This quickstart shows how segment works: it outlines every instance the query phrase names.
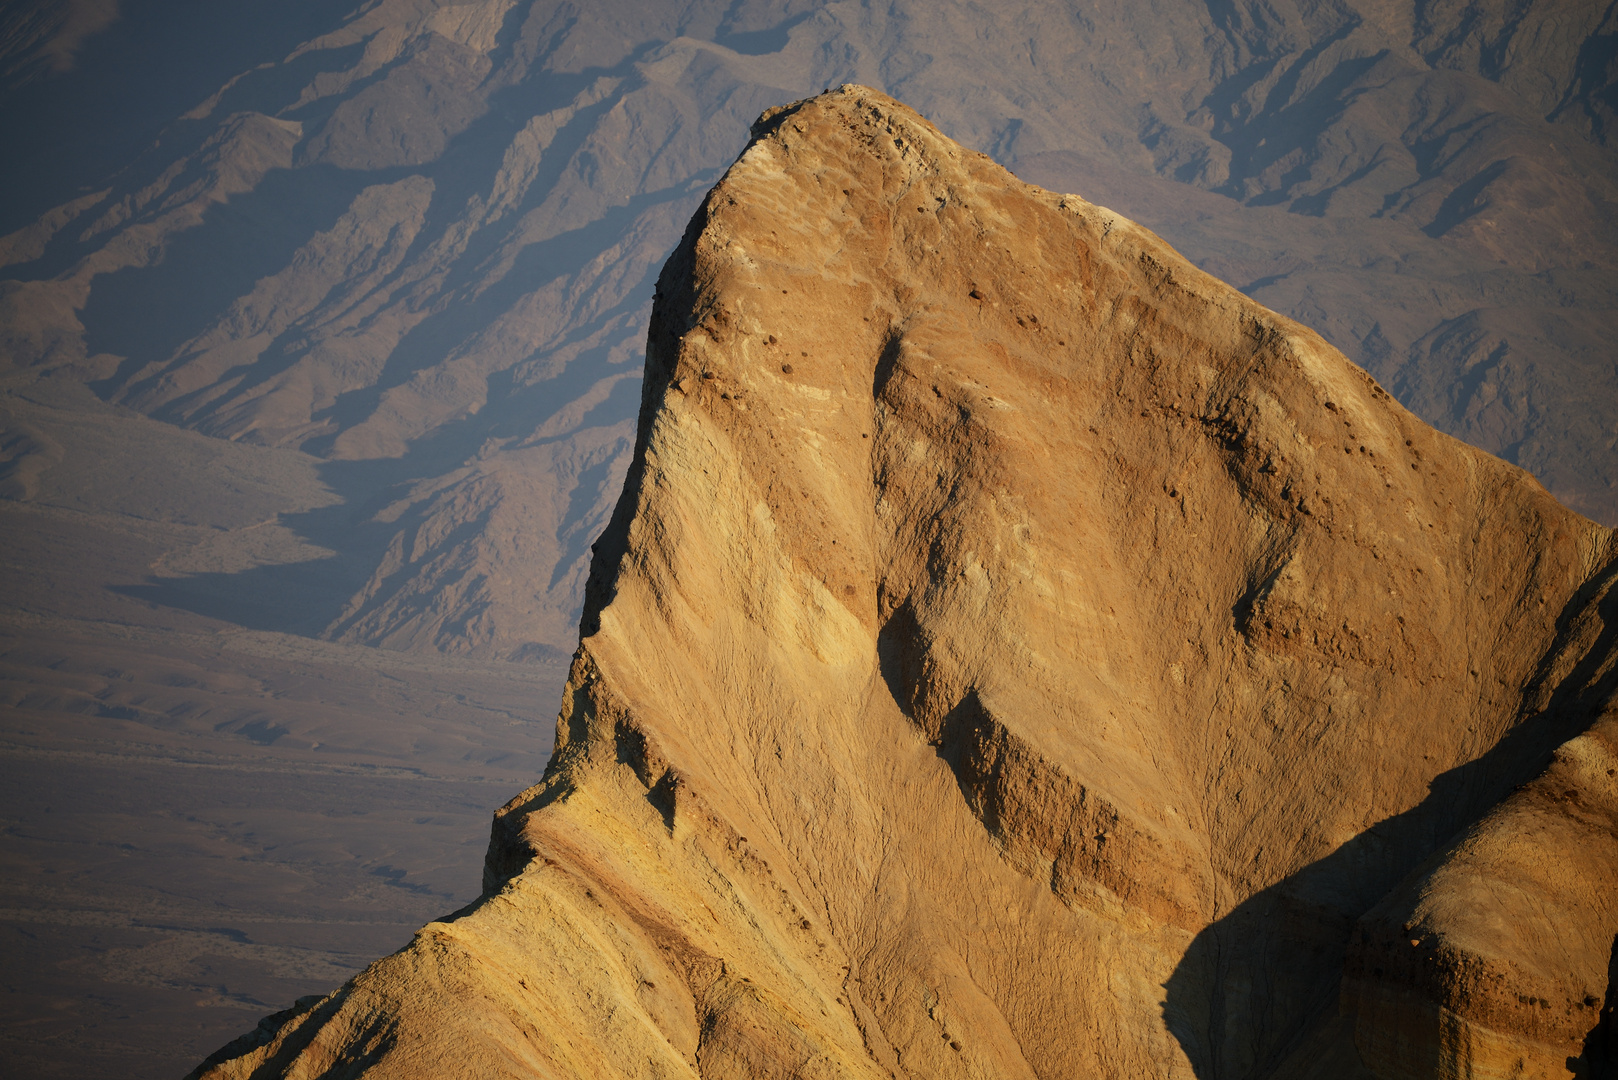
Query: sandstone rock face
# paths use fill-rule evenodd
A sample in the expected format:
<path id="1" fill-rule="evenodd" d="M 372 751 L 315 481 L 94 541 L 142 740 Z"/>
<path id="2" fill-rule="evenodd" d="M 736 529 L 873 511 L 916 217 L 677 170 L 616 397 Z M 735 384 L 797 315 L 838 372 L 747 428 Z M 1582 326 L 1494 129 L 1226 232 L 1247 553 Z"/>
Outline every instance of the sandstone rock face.
<path id="1" fill-rule="evenodd" d="M 656 270 L 760 108 L 850 80 L 882 86 L 923 108 L 952 135 L 1048 187 L 1079 191 L 1156 227 L 1202 265 L 1274 308 L 1317 327 L 1428 421 L 1534 471 L 1564 503 L 1610 525 L 1618 520 L 1617 380 L 1607 352 L 1618 309 L 1618 170 L 1610 137 L 1613 74 L 1598 64 L 1612 29 L 1587 3 L 1426 3 L 1419 18 L 1374 0 L 1314 8 L 1245 0 L 1217 12 L 1195 3 L 1068 10 L 1035 1 L 996 11 L 902 1 L 879 10 L 847 0 L 807 8 L 796 0 L 570 5 L 551 0 L 388 0 L 356 10 L 289 0 L 282 21 L 310 32 L 230 71 L 151 123 L 159 140 L 72 178 L 28 216 L 0 201 L 0 374 L 24 386 L 45 374 L 90 384 L 103 400 L 242 446 L 301 450 L 320 462 L 350 527 L 304 537 L 341 553 L 348 569 L 310 620 L 315 632 L 348 643 L 500 659 L 570 654 L 588 558 L 628 464 L 640 346 Z M 32 0 L 0 14 L 0 78 L 39 78 L 117 6 Z M 116 83 L 79 91 L 92 101 L 143 93 Z M 0 123 L 37 124 L 16 107 Z M 232 36 L 221 19 L 202 38 Z"/>
<path id="2" fill-rule="evenodd" d="M 1577 643 L 1566 665 L 1584 664 L 1583 673 L 1565 672 L 1560 682 L 1572 708 L 1591 683 L 1603 687 L 1593 706 L 1599 717 L 1589 730 L 1558 748 L 1549 768 L 1498 806 L 1459 841 L 1412 875 L 1359 922 L 1345 968 L 1343 1011 L 1357 1014 L 1356 1039 L 1360 1052 L 1380 1077 L 1414 1078 L 1438 1075 L 1489 1078 L 1603 1076 L 1616 1063 L 1596 1029 L 1614 990 L 1609 962 L 1618 943 L 1618 716 L 1612 701 L 1612 603 L 1576 616 L 1573 631 L 1604 638 L 1606 650 L 1592 653 L 1589 640 Z M 1614 576 L 1609 571 L 1596 594 L 1605 601 Z"/>
<path id="3" fill-rule="evenodd" d="M 1080 193 L 1156 230 L 1194 263 L 1341 348 L 1424 421 L 1532 471 L 1565 506 L 1617 524 L 1618 144 L 1613 141 L 1613 11 L 1578 0 L 1091 4 L 721 0 L 386 0 L 382 2 L 15 0 L 0 15 L 0 397 L 0 529 L 11 557 L 0 570 L 0 747 L 33 782 L 5 789 L 0 925 L 52 926 L 20 961 L 57 981 L 0 987 L 0 1075 L 171 1077 L 255 1016 L 341 981 L 407 931 L 472 895 L 483 819 L 549 752 L 553 700 L 573 654 L 592 541 L 605 529 L 633 453 L 645 337 L 658 270 L 763 107 L 855 81 L 902 96 L 952 137 L 1050 190 Z M 84 832 L 33 829 L 37 790 L 108 790 L 61 755 L 156 752 L 188 776 L 197 755 L 313 771 L 261 789 L 302 812 L 292 833 L 257 831 L 226 860 L 204 845 L 182 871 L 168 857 L 198 820 L 243 820 L 205 800 L 240 783 L 168 784 L 123 757 L 107 772 L 129 796 L 117 845 L 96 810 L 79 807 Z M 456 775 L 509 753 L 477 791 L 402 817 L 385 782 L 328 786 L 321 769 L 386 766 L 419 753 L 411 767 Z M 83 965 L 83 925 L 140 909 L 148 942 L 183 924 L 202 928 L 160 963 Z M 256 875 L 286 856 L 318 895 L 283 893 Z M 356 910 L 373 930 L 333 933 L 306 915 Z M 331 813 L 372 839 L 320 848 Z M 326 681 L 305 674 L 353 665 L 387 673 Z M 287 964 L 284 933 L 321 960 Z M 266 940 L 245 916 L 281 918 L 292 918 Z M 65 852 L 85 872 L 63 893 Z"/>
<path id="4" fill-rule="evenodd" d="M 1098 205 L 1025 185 L 884 95 L 852 85 L 762 116 L 747 150 L 711 192 L 659 280 L 633 465 L 590 572 L 583 623 L 546 776 L 496 816 L 482 901 L 440 922 L 330 996 L 275 1017 L 198 1069 L 203 1076 L 1181 1077 L 1430 1075 L 1567 1045 L 1598 1010 L 1562 1011 L 1572 995 L 1598 994 L 1613 927 L 1612 736 L 1590 717 L 1613 697 L 1613 533 L 1560 507 L 1528 474 L 1427 428 L 1316 335 L 1197 270 L 1152 234 Z M 1383 926 L 1406 923 L 1445 967 L 1370 966 Z M 1471 1023 L 1469 1043 L 1418 1019 L 1423 1011 Z M 1542 834 L 1565 858 L 1538 858 Z"/>

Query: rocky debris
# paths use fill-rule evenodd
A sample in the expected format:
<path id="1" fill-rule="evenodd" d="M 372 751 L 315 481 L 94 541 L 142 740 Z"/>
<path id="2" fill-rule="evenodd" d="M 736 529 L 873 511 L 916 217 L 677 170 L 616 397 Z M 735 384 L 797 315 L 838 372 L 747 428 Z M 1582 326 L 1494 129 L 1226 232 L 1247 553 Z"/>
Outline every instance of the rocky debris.
<path id="1" fill-rule="evenodd" d="M 1603 951 L 1612 852 L 1589 842 L 1580 872 L 1521 874 L 1527 822 L 1573 840 L 1598 835 L 1610 800 L 1591 712 L 1610 696 L 1613 653 L 1605 595 L 1618 555 L 1612 532 L 1559 506 L 1526 472 L 1431 430 L 1317 335 L 1199 271 L 1147 230 L 1080 198 L 1029 187 L 881 93 L 850 85 L 762 115 L 747 149 L 708 195 L 659 278 L 633 462 L 611 523 L 595 548 L 581 632 L 546 776 L 496 815 L 481 902 L 424 928 L 409 946 L 201 1075 L 571 1076 L 906 1077 L 1390 1075 L 1421 1033 L 1382 1034 L 1377 1003 L 1404 989 L 1448 1009 L 1447 984 L 1363 975 L 1364 944 L 1415 873 L 1441 898 L 1495 874 L 1552 897 Z M 1434 933 L 1504 973 L 1560 927 L 1473 928 L 1466 903 L 1432 903 Z M 1545 978 L 1584 986 L 1607 955 L 1537 956 Z M 1523 1055 L 1550 1030 L 1492 1027 Z"/>

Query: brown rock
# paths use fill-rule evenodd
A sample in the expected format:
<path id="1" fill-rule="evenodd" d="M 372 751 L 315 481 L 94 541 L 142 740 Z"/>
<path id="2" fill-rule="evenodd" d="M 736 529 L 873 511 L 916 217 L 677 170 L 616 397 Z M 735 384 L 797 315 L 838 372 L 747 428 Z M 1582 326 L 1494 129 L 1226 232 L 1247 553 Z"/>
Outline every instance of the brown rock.
<path id="1" fill-rule="evenodd" d="M 1354 922 L 1419 865 L 1545 765 L 1576 770 L 1614 645 L 1569 629 L 1614 566 L 1613 533 L 1561 507 L 1526 473 L 1428 429 L 1317 336 L 1193 268 L 1153 235 L 1099 206 L 1025 185 L 882 94 L 848 86 L 760 117 L 753 142 L 709 196 L 659 280 L 634 464 L 587 583 L 584 621 L 546 777 L 497 814 L 482 901 L 444 920 L 319 1004 L 278 1020 L 201 1075 L 260 1077 L 368 1070 L 374 1076 L 965 1077 L 1364 1075 L 1333 1007 Z M 1479 872 L 1515 874 L 1510 838 L 1483 844 Z M 1591 845 L 1592 883 L 1611 877 L 1611 854 Z M 1497 836 L 1510 801 L 1475 834 Z M 1600 824 L 1597 803 L 1569 831 Z M 1606 916 L 1587 904 L 1591 941 Z M 786 378 L 778 348 L 802 359 Z"/>
<path id="2" fill-rule="evenodd" d="M 1595 1031 L 1604 999 L 1613 994 L 1608 963 L 1618 939 L 1618 713 L 1614 703 L 1618 653 L 1614 651 L 1615 575 L 1609 570 L 1568 624 L 1558 648 L 1545 659 L 1546 681 L 1565 697 L 1562 708 L 1604 713 L 1590 729 L 1557 749 L 1546 771 L 1505 800 L 1447 850 L 1430 860 L 1361 920 L 1344 969 L 1343 1011 L 1356 1016 L 1356 1045 L 1379 1076 L 1403 1078 L 1452 1075 L 1482 1078 L 1600 1076 L 1593 1059 L 1611 1052 Z M 1491 753 L 1512 753 L 1509 735 Z"/>

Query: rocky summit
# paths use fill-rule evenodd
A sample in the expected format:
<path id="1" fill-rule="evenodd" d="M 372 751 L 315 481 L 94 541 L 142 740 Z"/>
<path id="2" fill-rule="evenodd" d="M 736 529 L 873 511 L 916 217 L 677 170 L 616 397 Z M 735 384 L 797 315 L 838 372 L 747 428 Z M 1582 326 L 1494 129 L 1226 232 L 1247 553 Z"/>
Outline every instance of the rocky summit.
<path id="1" fill-rule="evenodd" d="M 497 813 L 482 896 L 334 992 L 268 1019 L 192 1075 L 436 1077 L 1565 1077 L 1603 1068 L 1612 1038 L 1607 980 L 1618 923 L 1618 549 L 1612 532 L 1560 506 L 1528 473 L 1430 429 L 1317 335 L 1198 270 L 1150 232 L 1087 200 L 1026 185 L 883 94 L 850 85 L 761 116 L 747 148 L 706 199 L 658 281 L 633 461 L 610 525 L 595 546 L 581 629 L 545 777 Z"/>

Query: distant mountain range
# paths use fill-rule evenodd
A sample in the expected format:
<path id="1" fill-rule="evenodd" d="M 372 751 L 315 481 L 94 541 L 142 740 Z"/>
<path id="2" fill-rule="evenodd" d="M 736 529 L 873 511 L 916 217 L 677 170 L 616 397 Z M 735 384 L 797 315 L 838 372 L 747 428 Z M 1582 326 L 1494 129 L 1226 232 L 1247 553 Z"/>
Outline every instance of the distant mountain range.
<path id="1" fill-rule="evenodd" d="M 57 170 L 54 206 L 37 205 L 0 244 L 6 377 L 79 380 L 105 402 L 236 444 L 293 449 L 317 459 L 324 510 L 287 506 L 275 526 L 338 557 L 301 563 L 243 553 L 226 573 L 171 560 L 154 589 L 177 605 L 220 594 L 303 598 L 278 627 L 393 648 L 506 657 L 570 652 L 587 554 L 624 471 L 653 273 L 757 111 L 851 79 L 887 89 L 1029 179 L 1107 204 L 1155 228 L 1197 262 L 1273 308 L 1316 327 L 1431 423 L 1532 470 L 1567 504 L 1603 521 L 1618 520 L 1618 379 L 1610 347 L 1618 285 L 1618 157 L 1614 149 L 1614 14 L 1588 4 L 1053 5 L 727 3 L 656 5 L 384 0 L 339 19 L 295 4 L 286 21 L 320 30 L 292 47 L 266 5 L 193 16 L 241 66 L 163 121 L 128 160 Z M 6 27 L 13 99 L 30 100 L 95 84 L 111 97 L 173 103 L 166 86 L 106 86 L 87 63 L 55 74 L 69 48 L 137 48 L 161 16 L 132 3 L 121 21 L 95 22 L 83 39 L 29 39 L 24 7 Z M 41 430 L 8 450 L 10 475 L 28 474 Z M 19 190 L 29 167 L 17 154 L 5 182 Z M 186 54 L 207 68 L 208 41 L 191 38 Z"/>

